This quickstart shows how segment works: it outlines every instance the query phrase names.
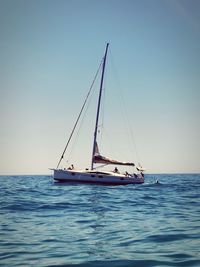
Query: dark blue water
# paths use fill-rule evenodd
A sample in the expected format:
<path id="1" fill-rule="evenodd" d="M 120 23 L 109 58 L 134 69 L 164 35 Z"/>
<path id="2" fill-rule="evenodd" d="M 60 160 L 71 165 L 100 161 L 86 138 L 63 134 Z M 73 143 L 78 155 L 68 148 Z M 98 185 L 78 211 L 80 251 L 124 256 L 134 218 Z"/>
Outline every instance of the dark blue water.
<path id="1" fill-rule="evenodd" d="M 188 175 L 146 175 L 146 184 L 140 185 L 116 186 L 84 185 L 62 185 L 54 184 L 50 176 L 0 176 L 0 266 L 98 266 L 107 266 L 111 267 L 118 266 L 200 266 L 200 175 Z M 155 180 L 159 180 L 160 184 L 155 184 Z"/>

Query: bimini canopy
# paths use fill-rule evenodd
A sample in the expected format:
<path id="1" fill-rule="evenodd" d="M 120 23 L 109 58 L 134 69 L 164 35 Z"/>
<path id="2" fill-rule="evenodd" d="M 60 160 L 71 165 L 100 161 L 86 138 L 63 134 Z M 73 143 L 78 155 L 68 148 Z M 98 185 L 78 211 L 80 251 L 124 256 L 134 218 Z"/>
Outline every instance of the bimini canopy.
<path id="1" fill-rule="evenodd" d="M 127 162 L 123 162 L 111 159 L 108 158 L 100 155 L 97 143 L 95 145 L 95 153 L 93 157 L 93 162 L 96 163 L 104 164 L 108 165 L 106 164 L 122 165 L 131 166 L 135 166 L 135 164 L 133 163 Z"/>

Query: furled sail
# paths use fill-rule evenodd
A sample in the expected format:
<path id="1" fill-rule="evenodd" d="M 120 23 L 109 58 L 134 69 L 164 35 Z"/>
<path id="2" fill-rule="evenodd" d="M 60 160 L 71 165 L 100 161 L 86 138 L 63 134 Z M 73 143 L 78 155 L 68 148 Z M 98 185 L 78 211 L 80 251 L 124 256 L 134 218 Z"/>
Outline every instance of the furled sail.
<path id="1" fill-rule="evenodd" d="M 93 157 L 93 161 L 94 163 L 107 164 L 122 165 L 131 166 L 135 166 L 135 164 L 130 162 L 123 162 L 111 159 L 108 158 L 100 155 L 97 143 L 95 143 L 95 153 Z"/>

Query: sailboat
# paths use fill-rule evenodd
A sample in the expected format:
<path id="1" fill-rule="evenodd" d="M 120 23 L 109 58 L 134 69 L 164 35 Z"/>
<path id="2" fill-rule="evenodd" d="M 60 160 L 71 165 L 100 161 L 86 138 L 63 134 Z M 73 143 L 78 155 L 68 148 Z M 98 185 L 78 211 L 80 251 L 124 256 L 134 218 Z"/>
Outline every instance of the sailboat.
<path id="1" fill-rule="evenodd" d="M 53 171 L 53 178 L 56 182 L 85 183 L 111 185 L 143 184 L 144 182 L 144 173 L 145 169 L 140 166 L 136 167 L 137 172 L 127 173 L 129 172 L 119 173 L 117 166 L 111 171 L 103 170 L 99 171 L 99 169 L 95 168 L 95 164 L 112 165 L 130 166 L 134 167 L 136 165 L 132 162 L 127 162 L 111 159 L 100 154 L 97 142 L 98 127 L 99 121 L 99 117 L 101 105 L 102 93 L 104 81 L 104 76 L 106 64 L 107 55 L 109 44 L 107 42 L 105 52 L 101 66 L 102 68 L 101 73 L 101 77 L 99 89 L 98 102 L 96 114 L 96 118 L 94 130 L 94 135 L 92 151 L 91 164 L 91 168 L 82 170 L 75 169 L 73 165 L 68 168 L 59 168 L 60 164 L 64 157 L 66 151 L 73 135 L 86 103 L 88 96 L 88 94 L 76 121 L 68 141 L 58 163 L 56 168 L 52 169 Z"/>

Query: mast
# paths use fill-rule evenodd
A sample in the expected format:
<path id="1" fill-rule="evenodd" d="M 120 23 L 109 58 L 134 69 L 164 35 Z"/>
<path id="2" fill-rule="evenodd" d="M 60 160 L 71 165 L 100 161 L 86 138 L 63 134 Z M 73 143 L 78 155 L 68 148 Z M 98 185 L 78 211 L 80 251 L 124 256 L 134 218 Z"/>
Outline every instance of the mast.
<path id="1" fill-rule="evenodd" d="M 103 62 L 102 72 L 100 85 L 99 94 L 97 110 L 96 115 L 96 121 L 95 126 L 94 137 L 93 146 L 92 155 L 91 170 L 93 170 L 94 160 L 93 160 L 94 158 L 96 142 L 97 134 L 98 125 L 100 109 L 101 101 L 102 92 L 103 88 L 104 76 L 106 60 L 107 54 L 109 43 L 107 43 L 104 57 Z"/>

